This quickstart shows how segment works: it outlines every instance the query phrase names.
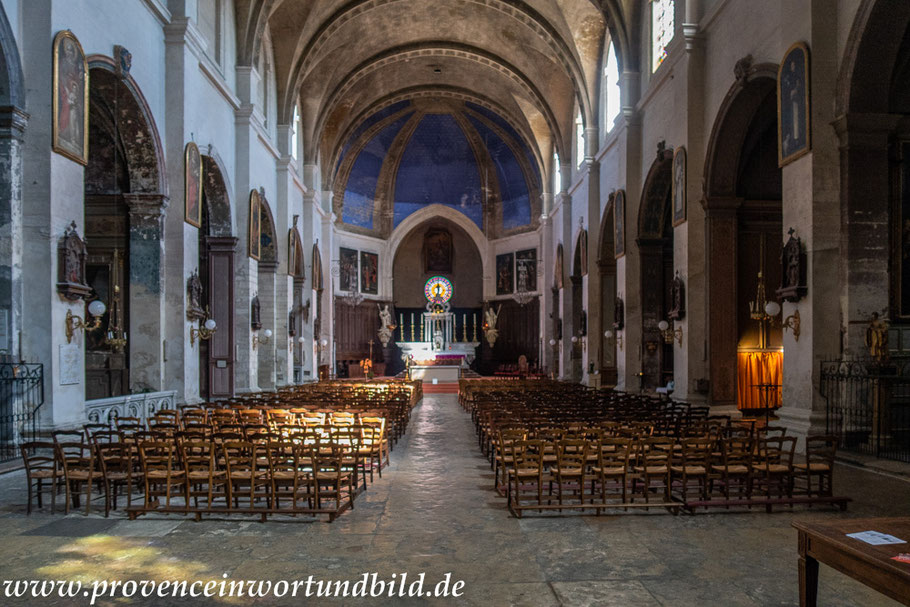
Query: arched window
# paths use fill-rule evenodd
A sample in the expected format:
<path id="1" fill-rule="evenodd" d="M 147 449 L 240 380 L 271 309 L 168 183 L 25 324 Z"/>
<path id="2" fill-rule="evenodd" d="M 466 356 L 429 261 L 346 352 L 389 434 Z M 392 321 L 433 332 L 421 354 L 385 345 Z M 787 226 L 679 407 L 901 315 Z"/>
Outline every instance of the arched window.
<path id="1" fill-rule="evenodd" d="M 268 27 L 264 32 L 258 67 L 260 77 L 259 88 L 259 98 L 263 119 L 263 127 L 269 128 L 273 95 L 273 81 L 272 66 L 273 62 L 272 55 L 272 44 Z"/>
<path id="2" fill-rule="evenodd" d="M 675 0 L 651 0 L 651 31 L 652 53 L 652 72 L 656 71 L 667 55 L 666 49 L 673 38 L 675 27 Z"/>
<path id="3" fill-rule="evenodd" d="M 223 67 L 223 0 L 197 0 L 197 15 L 196 22 L 199 29 L 207 43 L 206 53 L 218 66 Z"/>
<path id="4" fill-rule="evenodd" d="M 562 183 L 560 165 L 560 159 L 558 153 L 554 152 L 553 162 L 554 190 L 554 194 L 559 194 L 562 190 Z"/>
<path id="5" fill-rule="evenodd" d="M 619 82 L 619 77 L 618 62 L 614 45 L 611 41 L 608 45 L 607 57 L 604 63 L 602 87 L 603 93 L 603 117 L 604 115 L 603 127 L 604 133 L 611 131 L 620 112 L 621 98 Z"/>
<path id="6" fill-rule="evenodd" d="M 580 109 L 575 119 L 576 135 L 576 153 L 577 165 L 579 166 L 583 163 L 585 155 L 584 123 Z"/>
<path id="7" fill-rule="evenodd" d="M 294 160 L 297 160 L 299 152 L 299 136 L 298 138 L 300 117 L 299 112 L 299 105 L 295 103 L 294 111 L 290 127 L 291 129 L 290 143 L 291 149 L 291 155 Z"/>

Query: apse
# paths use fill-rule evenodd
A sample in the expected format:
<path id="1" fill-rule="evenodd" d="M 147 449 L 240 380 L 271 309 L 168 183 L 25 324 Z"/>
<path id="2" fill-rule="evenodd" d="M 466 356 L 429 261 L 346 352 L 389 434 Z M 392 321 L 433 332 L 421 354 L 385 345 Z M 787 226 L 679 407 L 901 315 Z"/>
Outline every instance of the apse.
<path id="1" fill-rule="evenodd" d="M 487 234 L 498 235 L 535 229 L 533 201 L 539 197 L 541 180 L 539 166 L 525 140 L 511 124 L 493 111 L 474 103 L 420 100 L 399 102 L 376 111 L 360 122 L 346 139 L 335 167 L 335 207 L 344 225 L 354 230 L 386 236 L 410 215 L 431 204 L 441 204 L 460 212 Z"/>

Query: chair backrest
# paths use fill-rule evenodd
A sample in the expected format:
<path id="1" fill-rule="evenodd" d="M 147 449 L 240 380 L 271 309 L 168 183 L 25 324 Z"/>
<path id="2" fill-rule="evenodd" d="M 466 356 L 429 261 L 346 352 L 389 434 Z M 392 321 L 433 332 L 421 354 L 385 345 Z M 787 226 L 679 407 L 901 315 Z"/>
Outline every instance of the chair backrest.
<path id="1" fill-rule="evenodd" d="M 55 442 L 56 455 L 59 466 L 67 476 L 73 472 L 81 472 L 94 471 L 94 451 L 89 444 L 82 442 Z"/>
<path id="2" fill-rule="evenodd" d="M 134 456 L 134 450 L 133 445 L 121 442 L 103 442 L 94 444 L 101 470 L 105 477 L 112 473 L 132 475 Z"/>
<path id="3" fill-rule="evenodd" d="M 96 431 L 90 435 L 90 442 L 96 445 L 100 444 L 117 443 L 122 443 L 124 439 L 122 432 L 117 430 L 102 430 L 100 431 Z"/>
<path id="4" fill-rule="evenodd" d="M 829 466 L 833 465 L 836 454 L 838 443 L 838 438 L 831 435 L 811 435 L 806 437 L 805 445 L 806 455 L 806 460 L 808 464 L 824 464 Z"/>
<path id="5" fill-rule="evenodd" d="M 185 471 L 189 474 L 192 472 L 203 472 L 208 474 L 210 479 L 215 469 L 215 457 L 216 445 L 212 441 L 204 440 L 185 440 L 180 442 L 180 450 L 181 458 Z"/>
<path id="6" fill-rule="evenodd" d="M 581 439 L 562 439 L 557 444 L 557 464 L 560 469 L 571 468 L 583 468 L 587 465 L 588 441 Z"/>
<path id="7" fill-rule="evenodd" d="M 796 437 L 777 436 L 779 437 L 769 437 L 759 438 L 756 442 L 755 456 L 761 463 L 785 465 L 788 466 L 792 465 L 796 442 Z"/>
<path id="8" fill-rule="evenodd" d="M 723 464 L 727 469 L 733 466 L 744 466 L 748 468 L 752 462 L 754 444 L 750 431 L 747 436 L 729 436 L 720 440 Z"/>
<path id="9" fill-rule="evenodd" d="M 31 475 L 33 472 L 42 470 L 51 471 L 57 469 L 56 449 L 55 443 L 47 441 L 30 441 L 20 444 L 20 450 L 27 475 Z"/>
<path id="10" fill-rule="evenodd" d="M 174 473 L 182 470 L 179 464 L 179 460 L 176 443 L 172 441 L 162 441 L 146 440 L 139 443 L 139 448 L 140 460 L 144 474 L 148 476 L 150 472 L 165 472 L 168 478 Z"/>
<path id="11" fill-rule="evenodd" d="M 82 443 L 85 439 L 85 433 L 81 430 L 59 430 L 51 432 L 54 442 L 77 443 Z"/>
<path id="12" fill-rule="evenodd" d="M 124 416 L 115 418 L 115 425 L 118 430 L 127 425 L 135 425 L 144 426 L 141 419 L 137 417 L 128 417 Z"/>
<path id="13" fill-rule="evenodd" d="M 632 439 L 625 437 L 607 437 L 601 439 L 598 451 L 598 467 L 602 469 L 622 467 L 627 468 L 631 454 L 633 443 Z"/>

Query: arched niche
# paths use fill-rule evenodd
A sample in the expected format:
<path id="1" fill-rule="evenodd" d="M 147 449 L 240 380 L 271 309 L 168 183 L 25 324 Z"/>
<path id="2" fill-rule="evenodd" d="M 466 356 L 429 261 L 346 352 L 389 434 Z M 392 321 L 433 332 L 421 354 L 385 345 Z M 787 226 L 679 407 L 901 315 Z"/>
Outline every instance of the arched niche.
<path id="1" fill-rule="evenodd" d="M 161 140 L 149 107 L 137 84 L 129 74 L 116 75 L 114 59 L 98 55 L 88 56 L 89 71 L 89 157 L 84 173 L 85 231 L 88 249 L 87 280 L 97 296 L 105 302 L 108 310 L 101 321 L 107 330 L 86 337 L 86 399 L 117 396 L 131 392 L 162 389 L 162 357 L 160 345 L 164 334 L 162 323 L 148 320 L 162 318 L 164 283 L 163 217 L 167 207 L 167 181 Z M 109 333 L 127 340 L 124 347 L 105 339 Z"/>
<path id="2" fill-rule="evenodd" d="M 229 398 L 234 392 L 234 293 L 235 257 L 238 240 L 233 234 L 233 217 L 227 173 L 217 152 L 210 145 L 202 156 L 203 177 L 202 226 L 199 231 L 198 262 L 199 277 L 203 288 L 203 303 L 210 317 L 216 321 L 217 331 L 207 340 L 199 340 L 200 397 L 207 399 Z"/>
<path id="3" fill-rule="evenodd" d="M 749 302 L 757 297 L 758 271 L 763 271 L 767 299 L 771 300 L 780 284 L 779 254 L 782 241 L 782 175 L 777 162 L 776 64 L 751 64 L 740 62 L 739 75 L 722 102 L 709 139 L 705 175 L 706 247 L 707 251 L 708 365 L 710 381 L 709 401 L 714 406 L 732 405 L 738 402 L 744 405 L 757 398 L 750 385 L 761 381 L 740 381 L 737 367 L 748 363 L 743 357 L 758 356 L 767 351 L 781 352 L 781 329 L 751 320 Z"/>
<path id="4" fill-rule="evenodd" d="M 666 344 L 658 330 L 658 322 L 667 319 L 671 298 L 669 293 L 673 277 L 673 240 L 671 192 L 673 151 L 661 145 L 647 175 L 639 208 L 637 239 L 640 257 L 640 286 L 642 313 L 642 338 L 643 346 L 641 353 L 642 387 L 651 389 L 665 385 L 673 378 L 673 344 Z"/>
<path id="5" fill-rule="evenodd" d="M 906 192 L 910 163 L 910 64 L 910 3 L 899 0 L 862 0 L 846 43 L 837 84 L 835 127 L 840 140 L 841 194 L 841 253 L 845 261 L 842 265 L 842 310 L 844 339 L 843 350 L 847 355 L 866 355 L 865 330 L 874 312 L 887 317 L 892 325 L 910 325 L 910 269 L 904 261 L 903 251 L 910 245 L 910 237 L 902 227 L 910 218 Z M 888 344 L 894 350 L 910 350 L 910 342 Z M 905 332 L 896 330 L 895 335 L 899 337 Z"/>
<path id="6" fill-rule="evenodd" d="M 613 326 L 617 293 L 617 267 L 614 244 L 614 221 L 613 214 L 614 194 L 611 194 L 602 216 L 600 228 L 598 263 L 598 269 L 601 278 L 600 282 L 601 294 L 600 312 L 602 321 L 601 325 L 604 330 L 616 331 Z M 617 341 L 615 337 L 608 341 L 601 335 L 593 338 L 604 339 L 601 355 L 600 366 L 603 385 L 615 385 L 617 378 Z"/>
<path id="7" fill-rule="evenodd" d="M 586 336 L 586 313 L 584 306 L 583 277 L 588 274 L 587 261 L 587 230 L 580 229 L 575 239 L 572 266 L 572 271 L 570 277 L 571 301 L 571 326 L 576 333 L 565 338 L 578 337 L 571 347 L 570 370 L 572 381 L 582 381 L 582 362 L 583 356 L 582 341 Z"/>

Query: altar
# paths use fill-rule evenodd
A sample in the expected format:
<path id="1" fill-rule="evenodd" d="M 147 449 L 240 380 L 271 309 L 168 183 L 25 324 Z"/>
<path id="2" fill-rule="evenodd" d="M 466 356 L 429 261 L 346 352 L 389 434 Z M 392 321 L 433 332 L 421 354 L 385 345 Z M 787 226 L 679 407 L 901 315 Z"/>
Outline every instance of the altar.
<path id="1" fill-rule="evenodd" d="M 476 356 L 476 348 L 481 344 L 476 339 L 476 317 L 473 335 L 469 342 L 467 318 L 462 319 L 460 341 L 456 325 L 456 320 L 449 304 L 454 290 L 449 280 L 440 276 L 434 276 L 428 280 L 425 286 L 425 294 L 427 298 L 426 311 L 419 315 L 412 315 L 408 334 L 406 330 L 405 318 L 401 317 L 399 325 L 402 339 L 397 340 L 403 359 L 410 371 L 412 379 L 421 379 L 425 382 L 449 383 L 458 381 L 463 370 L 469 368 Z"/>

